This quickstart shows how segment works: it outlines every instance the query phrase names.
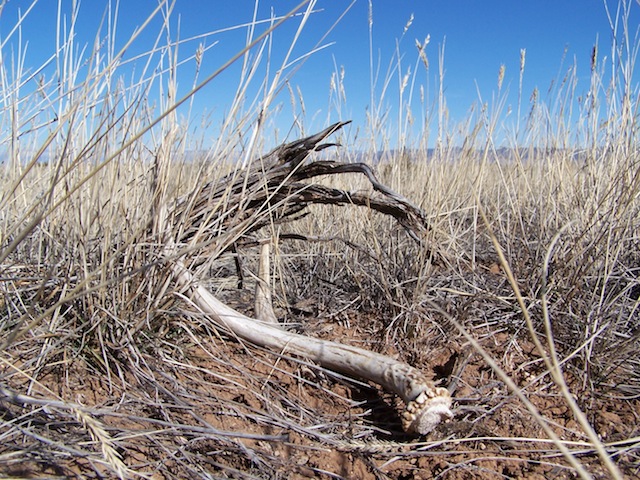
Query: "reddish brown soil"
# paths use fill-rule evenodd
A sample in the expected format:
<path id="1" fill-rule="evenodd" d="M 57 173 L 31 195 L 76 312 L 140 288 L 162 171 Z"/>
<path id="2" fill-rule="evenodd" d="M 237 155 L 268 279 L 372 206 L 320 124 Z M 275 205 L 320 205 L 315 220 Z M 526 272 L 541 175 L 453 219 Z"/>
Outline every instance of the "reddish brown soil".
<path id="1" fill-rule="evenodd" d="M 334 377 L 316 368 L 241 345 L 192 324 L 186 329 L 162 333 L 169 340 L 159 341 L 138 360 L 140 371 L 134 373 L 123 359 L 121 377 L 129 383 L 125 388 L 116 377 L 109 386 L 107 376 L 92 373 L 92 367 L 79 361 L 70 365 L 64 378 L 59 375 L 61 368 L 53 365 L 40 381 L 60 397 L 94 407 L 95 415 L 117 442 L 123 460 L 131 469 L 154 479 L 183 478 L 212 478 L 485 479 L 504 478 L 563 479 L 577 476 L 521 402 L 510 393 L 477 353 L 454 337 L 435 345 L 428 341 L 408 359 L 446 385 L 455 380 L 456 418 L 426 438 L 409 437 L 401 432 L 396 400 L 376 387 Z M 508 333 L 484 337 L 482 344 L 526 393 L 559 437 L 574 444 L 568 444 L 595 479 L 609 477 L 549 376 L 538 377 L 543 369 L 531 343 L 513 339 Z M 590 394 L 574 382 L 571 387 L 601 438 L 608 443 L 636 437 L 636 445 L 624 444 L 613 448 L 617 464 L 630 479 L 640 473 L 638 458 L 639 400 L 621 400 Z M 31 454 L 19 463 L 4 462 L 4 472 L 11 475 L 97 478 L 96 470 L 110 478 L 110 470 L 79 457 L 47 461 Z M 348 324 L 328 321 L 307 324 L 304 328 L 312 334 L 355 344 L 367 343 L 371 348 L 402 357 L 397 350 L 382 347 L 394 343 L 370 331 L 371 317 L 351 315 Z M 59 442 L 88 441 L 88 435 L 81 429 L 60 425 L 47 435 Z M 3 411 L 5 418 L 20 411 L 15 406 Z"/>

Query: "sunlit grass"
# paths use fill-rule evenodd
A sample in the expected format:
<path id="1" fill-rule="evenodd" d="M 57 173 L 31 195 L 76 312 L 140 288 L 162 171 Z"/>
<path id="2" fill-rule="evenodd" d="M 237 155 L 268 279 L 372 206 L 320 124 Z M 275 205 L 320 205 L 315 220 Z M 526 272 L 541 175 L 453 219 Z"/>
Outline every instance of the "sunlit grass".
<path id="1" fill-rule="evenodd" d="M 216 145 L 188 154 L 201 140 L 191 138 L 175 110 L 198 96 L 177 97 L 175 43 L 148 49 L 149 69 L 131 85 L 122 84 L 112 31 L 78 63 L 72 23 L 57 26 L 64 39 L 55 52 L 56 73 L 31 92 L 21 93 L 37 67 L 27 68 L 26 52 L 14 64 L 0 63 L 0 152 L 0 387 L 0 470 L 15 471 L 23 463 L 28 474 L 58 465 L 64 475 L 92 471 L 123 476 L 158 472 L 166 478 L 204 477 L 210 472 L 268 477 L 270 462 L 285 475 L 296 470 L 244 438 L 278 443 L 294 433 L 314 448 L 360 449 L 348 440 L 376 438 L 380 431 L 356 414 L 350 419 L 305 404 L 306 389 L 317 389 L 345 410 L 359 406 L 343 389 L 338 394 L 312 365 L 278 359 L 250 346 L 229 346 L 199 321 L 199 314 L 173 285 L 161 255 L 166 223 L 160 208 L 232 172 L 241 177 L 248 162 L 259 161 L 276 94 L 284 92 L 297 102 L 286 76 L 253 78 L 270 38 L 251 31 L 246 49 L 236 55 L 246 65 Z M 300 233 L 318 241 L 276 241 L 274 296 L 276 312 L 297 324 L 303 321 L 292 306 L 311 299 L 314 318 L 301 327 L 321 336 L 339 326 L 353 332 L 347 339 L 428 367 L 431 350 L 441 347 L 492 355 L 483 349 L 507 332 L 509 344 L 487 361 L 504 381 L 504 395 L 513 390 L 549 437 L 577 473 L 586 478 L 599 467 L 615 478 L 619 453 L 638 440 L 620 438 L 605 451 L 595 420 L 600 399 L 613 398 L 630 410 L 640 394 L 639 266 L 640 170 L 633 77 L 635 45 L 624 44 L 628 19 L 623 8 L 610 53 L 617 62 L 603 62 L 594 49 L 589 91 L 578 96 L 572 70 L 548 106 L 534 93 L 528 105 L 517 105 L 518 120 L 506 122 L 502 69 L 490 102 L 479 104 L 458 127 L 448 124 L 444 93 L 443 58 L 430 62 L 429 42 L 421 42 L 415 54 L 416 67 L 437 69 L 435 98 L 422 98 L 422 112 L 410 111 L 408 98 L 428 91 L 392 67 L 383 85 L 398 84 L 399 118 L 389 118 L 383 108 L 389 91 L 374 100 L 368 124 L 340 134 L 341 148 L 320 154 L 373 164 L 382 182 L 419 205 L 427 214 L 430 228 L 419 245 L 393 220 L 362 208 L 314 206 L 307 217 L 275 230 L 264 228 L 264 236 Z M 185 247 L 191 266 L 237 308 L 249 308 L 235 282 L 234 254 L 196 242 Z M 572 431 L 555 428 L 553 414 L 535 410 L 536 392 L 549 390 L 564 397 L 578 423 Z M 328 108 L 339 116 L 347 100 L 339 71 L 334 73 Z M 347 176 L 319 180 L 351 190 L 371 189 L 366 179 Z M 410 125 L 418 116 L 435 125 L 436 138 L 412 138 Z M 521 351 L 529 342 L 535 346 L 531 365 L 511 365 L 508 350 Z M 256 248 L 239 246 L 240 268 L 256 273 Z M 210 405 L 221 419 L 181 414 L 194 405 Z M 290 398 L 271 377 L 300 384 L 299 398 Z M 263 98 L 246 98 L 248 83 L 265 81 Z M 298 20 L 300 34 L 313 20 L 313 1 Z M 163 33 L 169 29 L 170 5 L 161 3 L 154 15 L 166 15 Z M 210 206 L 212 216 L 234 207 L 220 201 Z M 531 383 L 508 383 L 526 371 Z M 526 74 L 526 53 L 522 53 L 520 78 Z M 87 391 L 100 387 L 100 396 L 87 399 Z M 432 451 L 444 435 L 428 439 Z M 226 454 L 240 457 L 236 464 L 224 461 Z M 392 137 L 407 143 L 392 149 Z M 624 451 L 637 459 L 637 446 Z M 198 247 L 217 254 L 204 258 Z M 44 418 L 56 429 L 40 428 Z M 576 455 L 586 449 L 599 455 Z M 200 63 L 202 52 L 189 61 Z"/>

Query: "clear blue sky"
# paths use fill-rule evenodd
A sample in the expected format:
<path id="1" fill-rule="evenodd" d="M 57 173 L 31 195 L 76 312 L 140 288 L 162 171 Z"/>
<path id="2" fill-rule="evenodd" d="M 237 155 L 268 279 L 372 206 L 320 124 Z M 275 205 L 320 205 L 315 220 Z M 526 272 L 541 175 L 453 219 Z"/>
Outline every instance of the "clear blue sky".
<path id="1" fill-rule="evenodd" d="M 600 59 L 610 56 L 612 34 L 602 0 L 373 0 L 373 43 L 374 61 L 381 71 L 374 96 L 379 102 L 384 78 L 389 67 L 397 68 L 396 47 L 401 51 L 401 72 L 417 72 L 412 110 L 419 125 L 421 115 L 418 99 L 418 85 L 423 85 L 431 104 L 437 94 L 438 50 L 446 41 L 444 88 L 452 123 L 465 119 L 472 104 L 478 103 L 478 89 L 486 102 L 496 93 L 498 70 L 503 64 L 506 68 L 503 90 L 509 90 L 507 103 L 516 109 L 521 48 L 527 50 L 523 94 L 523 116 L 535 86 L 544 99 L 553 80 L 562 78 L 575 59 L 578 66 L 578 94 L 588 91 L 591 51 L 598 37 Z M 369 2 L 364 0 L 320 0 L 294 51 L 293 58 L 306 53 L 319 43 L 328 46 L 310 57 L 291 80 L 291 85 L 301 90 L 307 113 L 301 120 L 308 131 L 323 127 L 329 120 L 354 119 L 354 128 L 365 129 L 367 111 L 371 106 L 369 47 Z M 202 35 L 251 21 L 255 3 L 249 0 L 177 0 L 172 16 L 173 39 Z M 55 51 L 57 0 L 40 0 L 24 22 L 21 41 L 29 43 L 25 67 L 34 70 Z M 247 28 L 210 35 L 179 46 L 179 58 L 192 57 L 200 43 L 212 47 L 204 53 L 200 79 L 212 72 L 243 47 Z M 210 112 L 215 123 L 227 112 L 238 81 L 239 67 L 233 67 L 197 96 L 197 107 Z M 121 46 L 157 5 L 155 0 L 121 1 L 119 6 L 117 34 Z M 83 0 L 80 7 L 78 34 L 80 42 L 91 46 L 108 0 Z M 282 60 L 300 21 L 295 17 L 274 34 L 270 77 Z M 3 41 L 16 21 L 19 9 L 25 12 L 33 0 L 9 0 L 0 18 L 0 33 Z M 346 103 L 339 108 L 329 105 L 329 88 L 332 72 L 343 67 Z M 258 19 L 268 19 L 271 14 L 282 15 L 300 2 L 289 0 L 262 0 L 258 6 Z M 398 75 L 396 71 L 382 105 L 388 112 L 392 131 L 398 117 Z M 283 91 L 273 104 L 283 106 L 276 122 L 282 137 L 293 123 L 288 92 Z M 125 59 L 151 49 L 160 26 L 159 17 L 127 53 Z M 181 67 L 179 77 L 180 95 L 192 86 L 195 68 L 193 61 Z M 428 73 L 417 60 L 416 39 L 422 42 L 429 35 L 431 40 L 425 51 L 431 64 Z M 633 35 L 638 27 L 640 7 L 634 4 L 631 26 Z M 16 36 L 3 49 L 4 61 L 8 62 Z M 62 0 L 62 12 L 69 16 L 72 1 Z M 614 14 L 619 2 L 609 0 L 610 8 Z M 407 31 L 402 31 L 413 14 L 413 21 Z M 251 91 L 255 94 L 260 85 L 257 81 Z M 330 32 L 331 26 L 344 14 L 342 19 Z M 411 83 L 405 92 L 405 101 L 410 93 Z M 264 78 L 264 69 L 258 79 Z"/>

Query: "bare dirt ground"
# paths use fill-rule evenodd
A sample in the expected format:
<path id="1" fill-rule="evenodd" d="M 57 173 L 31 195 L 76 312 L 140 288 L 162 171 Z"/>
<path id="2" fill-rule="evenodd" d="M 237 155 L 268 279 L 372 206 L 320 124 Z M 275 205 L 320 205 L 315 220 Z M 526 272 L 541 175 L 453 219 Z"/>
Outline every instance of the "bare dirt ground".
<path id="1" fill-rule="evenodd" d="M 117 478 L 108 461 L 111 447 L 130 470 L 130 478 L 171 479 L 190 478 L 467 479 L 523 478 L 536 479 L 572 479 L 578 476 L 531 414 L 483 359 L 431 305 L 435 304 L 464 323 L 475 338 L 517 384 L 557 434 L 594 478 L 609 478 L 599 458 L 550 377 L 513 303 L 504 301 L 509 291 L 500 268 L 490 261 L 466 278 L 435 270 L 429 281 L 429 301 L 418 299 L 395 316 L 367 295 L 370 285 L 353 286 L 353 280 L 306 284 L 288 299 L 275 298 L 276 312 L 290 330 L 366 348 L 407 361 L 453 392 L 455 418 L 426 437 L 409 436 L 402 431 L 399 400 L 375 385 L 341 377 L 304 360 L 261 350 L 218 330 L 185 299 L 168 301 L 165 313 L 138 331 L 128 344 L 118 345 L 105 337 L 100 346 L 83 337 L 47 357 L 55 360 L 33 369 L 32 348 L 20 354 L 20 342 L 13 346 L 11 362 L 0 364 L 0 377 L 7 379 L 12 390 L 39 398 L 60 399 L 83 406 L 89 420 L 69 409 L 0 402 L 1 431 L 0 452 L 0 473 L 17 478 Z M 566 363 L 565 373 L 570 389 L 626 478 L 640 477 L 640 399 L 621 390 L 615 368 L 599 384 L 587 384 L 578 358 Z M 211 289 L 232 307 L 252 315 L 253 287 L 250 283 L 239 289 L 231 262 L 217 269 Z M 37 372 L 37 382 L 17 372 L 25 365 Z M 473 285 L 477 294 L 464 294 L 465 285 Z M 324 277 L 320 269 L 303 268 Z M 108 359 L 100 347 L 108 347 Z"/>
<path id="2" fill-rule="evenodd" d="M 128 358 L 130 351 L 120 351 L 120 380 L 100 373 L 100 358 L 93 364 L 80 359 L 60 358 L 60 365 L 49 365 L 39 381 L 57 395 L 89 406 L 114 440 L 121 458 L 131 469 L 153 479 L 184 478 L 216 478 L 483 479 L 506 478 L 552 479 L 577 478 L 575 474 L 522 404 L 507 389 L 478 354 L 459 337 L 434 324 L 422 329 L 422 336 L 401 342 L 391 341 L 377 316 L 352 310 L 326 316 L 299 311 L 296 328 L 310 334 L 362 346 L 404 359 L 432 375 L 435 381 L 453 388 L 456 417 L 425 439 L 404 435 L 394 399 L 376 386 L 341 378 L 298 359 L 282 358 L 238 342 L 203 325 L 194 313 L 161 325 L 155 338 L 148 338 L 149 349 L 136 359 Z M 553 428 L 596 479 L 608 476 L 545 370 L 531 342 L 505 328 L 492 332 L 478 327 L 476 337 L 525 392 Z M 42 424 L 31 427 L 51 441 L 70 448 L 67 460 L 48 458 L 37 451 L 22 452 L 19 463 L 9 461 L 20 445 L 2 446 L 3 475 L 32 478 L 94 478 L 114 476 L 109 469 L 73 453 L 74 443 L 99 451 L 99 442 L 92 444 L 86 430 L 44 409 L 38 417 Z M 602 439 L 609 445 L 618 465 L 629 479 L 640 475 L 637 444 L 626 440 L 638 436 L 640 408 L 638 399 L 624 400 L 613 391 L 595 393 L 574 380 L 569 370 L 570 386 Z M 3 404 L 0 413 L 5 421 L 21 416 L 21 408 Z M 139 365 L 139 371 L 132 371 L 130 365 Z"/>

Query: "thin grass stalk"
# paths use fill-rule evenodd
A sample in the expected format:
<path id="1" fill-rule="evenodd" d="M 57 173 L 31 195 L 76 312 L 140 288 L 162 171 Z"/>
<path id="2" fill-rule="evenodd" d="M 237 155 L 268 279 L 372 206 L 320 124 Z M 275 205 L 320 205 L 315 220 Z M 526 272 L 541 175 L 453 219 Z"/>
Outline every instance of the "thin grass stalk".
<path id="1" fill-rule="evenodd" d="M 611 459 L 594 430 L 572 395 L 568 388 L 557 357 L 555 353 L 553 334 L 552 335 L 546 304 L 546 299 L 543 284 L 543 302 L 545 331 L 550 352 L 548 356 L 539 339 L 516 280 L 499 243 L 492 230 L 483 209 L 480 210 L 481 215 L 498 256 L 502 267 L 506 274 L 526 322 L 531 337 L 548 371 L 551 375 L 575 417 L 593 444 L 604 465 L 614 479 L 623 479 L 621 472 Z M 550 259 L 552 248 L 560 236 L 561 231 L 556 237 L 548 251 L 546 262 Z M 547 262 L 544 268 L 548 268 Z M 510 385 L 515 385 L 512 381 Z"/>
<path id="2" fill-rule="evenodd" d="M 548 423 L 535 406 L 504 370 L 500 367 L 496 361 L 469 332 L 463 325 L 436 305 L 432 303 L 430 304 L 463 335 L 465 339 L 472 347 L 474 351 L 478 352 L 491 368 L 506 385 L 513 394 L 522 402 L 538 424 L 542 427 L 545 432 L 561 452 L 563 456 L 575 470 L 582 479 L 587 480 L 592 480 L 593 476 L 587 472 L 585 468 L 576 457 L 550 427 Z"/>

